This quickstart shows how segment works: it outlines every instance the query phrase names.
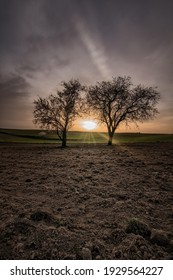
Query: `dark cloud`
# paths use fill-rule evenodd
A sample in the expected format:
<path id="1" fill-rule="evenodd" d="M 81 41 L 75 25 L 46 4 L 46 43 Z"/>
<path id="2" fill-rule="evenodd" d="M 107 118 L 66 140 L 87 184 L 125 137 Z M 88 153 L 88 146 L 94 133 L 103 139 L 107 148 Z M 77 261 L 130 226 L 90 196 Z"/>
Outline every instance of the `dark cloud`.
<path id="1" fill-rule="evenodd" d="M 29 89 L 30 91 L 30 86 L 23 77 L 19 76 L 13 75 L 7 77 L 0 75 L 0 127 L 7 127 L 11 125 L 9 124 L 13 124 L 16 128 L 17 124 L 19 124 L 24 123 L 27 119 L 30 113 L 31 105 L 29 100 L 30 94 Z"/>
<path id="2" fill-rule="evenodd" d="M 24 92 L 28 93 L 27 92 L 27 88 L 28 90 L 29 85 L 23 77 L 12 75 L 9 77 L 5 77 L 1 75 L 0 78 L 0 88 L 1 102 L 3 99 L 7 99 L 7 101 L 13 100 L 14 101 L 13 99 L 18 98 L 25 98 L 25 96 Z"/>
<path id="3" fill-rule="evenodd" d="M 137 0 L 125 1 L 111 0 L 107 1 L 103 0 L 32 0 L 28 1 L 18 0 L 0 0 L 1 7 L 0 12 L 0 71 L 5 75 L 9 75 L 9 73 L 14 73 L 23 78 L 32 85 L 34 99 L 36 93 L 46 94 L 56 87 L 62 80 L 67 80 L 71 78 L 79 78 L 82 82 L 89 83 L 93 83 L 97 80 L 108 79 L 113 76 L 122 75 L 128 75 L 132 76 L 134 83 L 140 83 L 159 87 L 163 97 L 159 109 L 164 110 L 169 107 L 173 99 L 172 95 L 173 87 L 172 79 L 173 69 L 173 40 L 172 33 L 173 19 L 172 14 L 173 6 L 173 2 L 169 0 Z"/>

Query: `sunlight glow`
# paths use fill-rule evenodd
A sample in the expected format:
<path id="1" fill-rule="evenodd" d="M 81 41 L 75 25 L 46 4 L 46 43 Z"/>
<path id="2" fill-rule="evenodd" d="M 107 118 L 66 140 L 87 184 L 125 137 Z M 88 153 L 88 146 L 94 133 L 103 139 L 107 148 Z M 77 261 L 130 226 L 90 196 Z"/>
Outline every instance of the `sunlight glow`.
<path id="1" fill-rule="evenodd" d="M 97 123 L 95 121 L 91 120 L 83 120 L 82 122 L 81 120 L 81 125 L 84 129 L 89 130 L 93 130 L 97 127 Z"/>

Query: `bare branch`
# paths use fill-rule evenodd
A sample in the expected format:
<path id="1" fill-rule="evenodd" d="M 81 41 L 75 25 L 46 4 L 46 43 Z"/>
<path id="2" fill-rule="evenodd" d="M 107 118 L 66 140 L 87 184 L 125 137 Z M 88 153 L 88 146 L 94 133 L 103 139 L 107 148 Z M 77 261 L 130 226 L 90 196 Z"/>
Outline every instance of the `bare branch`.
<path id="1" fill-rule="evenodd" d="M 90 86 L 87 93 L 87 102 L 89 106 L 100 121 L 106 124 L 107 126 L 110 139 L 110 145 L 115 131 L 122 122 L 124 122 L 127 124 L 130 122 L 142 122 L 154 118 L 158 112 L 156 106 L 160 98 L 160 95 L 156 89 L 151 87 L 146 87 L 139 85 L 135 87 L 133 85 L 130 77 L 119 77 L 111 79 L 113 81 L 105 81 L 98 83 L 94 86 Z"/>
<path id="2" fill-rule="evenodd" d="M 33 110 L 34 118 L 34 123 L 38 125 L 42 128 L 51 129 L 55 129 L 59 138 L 62 142 L 62 146 L 66 146 L 66 134 L 68 130 L 76 118 L 79 114 L 80 110 L 79 109 L 81 105 L 82 99 L 80 95 L 81 91 L 85 88 L 76 80 L 71 80 L 68 82 L 62 82 L 63 87 L 64 87 L 62 91 L 57 91 L 56 95 L 50 94 L 47 98 L 43 98 L 39 97 L 38 99 L 34 101 L 34 112 Z"/>

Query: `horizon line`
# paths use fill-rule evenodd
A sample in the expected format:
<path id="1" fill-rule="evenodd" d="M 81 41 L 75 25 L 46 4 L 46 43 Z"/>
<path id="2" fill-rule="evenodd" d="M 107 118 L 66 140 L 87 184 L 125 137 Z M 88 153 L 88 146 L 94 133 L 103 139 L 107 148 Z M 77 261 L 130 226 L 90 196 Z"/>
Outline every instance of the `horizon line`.
<path id="1" fill-rule="evenodd" d="M 129 132 L 121 131 L 123 132 L 115 132 L 115 134 L 165 134 L 165 135 L 167 134 L 172 135 L 173 133 L 173 132 L 169 132 L 165 133 L 166 132 L 139 132 L 135 131 Z M 52 130 L 35 128 L 4 128 L 0 127 L 0 130 L 32 130 L 49 131 L 57 131 L 53 129 Z M 67 133 L 69 132 L 84 133 L 107 133 L 105 134 L 109 133 L 106 131 L 102 131 L 88 130 L 68 130 Z"/>

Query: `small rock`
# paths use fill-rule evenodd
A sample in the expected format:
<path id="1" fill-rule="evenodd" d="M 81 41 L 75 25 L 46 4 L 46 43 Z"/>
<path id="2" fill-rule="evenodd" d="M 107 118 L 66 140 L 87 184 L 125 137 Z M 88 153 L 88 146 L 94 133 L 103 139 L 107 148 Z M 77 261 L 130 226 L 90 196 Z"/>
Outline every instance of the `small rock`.
<path id="1" fill-rule="evenodd" d="M 82 247 L 82 256 L 83 260 L 92 260 L 92 256 L 91 251 L 90 249 L 84 247 L 83 249 Z"/>

